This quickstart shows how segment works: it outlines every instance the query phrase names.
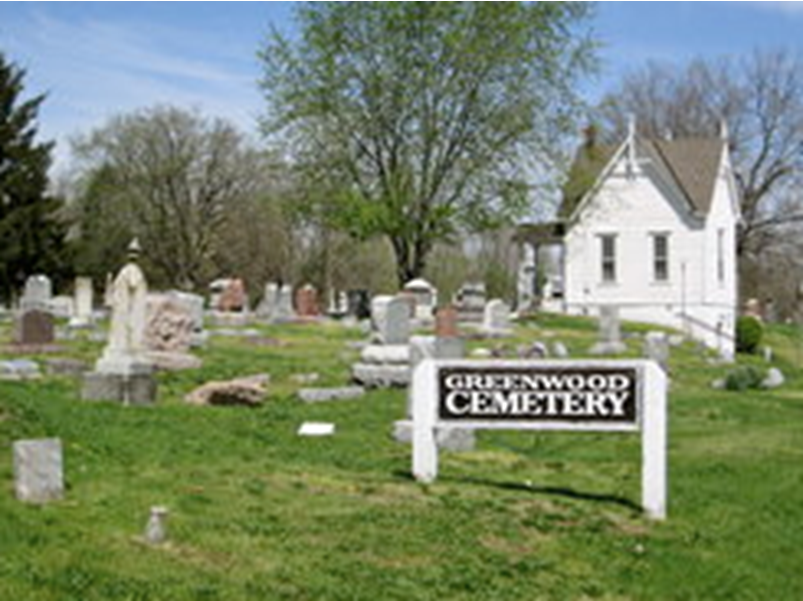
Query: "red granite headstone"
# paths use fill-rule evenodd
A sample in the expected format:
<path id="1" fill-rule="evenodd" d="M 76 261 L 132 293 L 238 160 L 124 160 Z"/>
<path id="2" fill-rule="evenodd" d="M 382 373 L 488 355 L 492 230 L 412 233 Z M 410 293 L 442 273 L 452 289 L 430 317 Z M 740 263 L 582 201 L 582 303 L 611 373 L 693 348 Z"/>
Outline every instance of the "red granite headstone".
<path id="1" fill-rule="evenodd" d="M 316 289 L 310 285 L 305 285 L 296 291 L 295 299 L 296 301 L 296 311 L 299 317 L 316 317 L 320 315 L 320 309 L 318 303 L 318 297 Z"/>
<path id="2" fill-rule="evenodd" d="M 450 338 L 459 337 L 458 324 L 458 311 L 453 305 L 449 304 L 438 309 L 435 316 L 435 334 L 437 338 Z"/>
<path id="3" fill-rule="evenodd" d="M 27 345 L 45 345 L 54 343 L 54 333 L 53 316 L 47 312 L 36 310 L 30 310 L 19 315 L 17 319 L 15 335 L 15 340 L 18 344 Z"/>

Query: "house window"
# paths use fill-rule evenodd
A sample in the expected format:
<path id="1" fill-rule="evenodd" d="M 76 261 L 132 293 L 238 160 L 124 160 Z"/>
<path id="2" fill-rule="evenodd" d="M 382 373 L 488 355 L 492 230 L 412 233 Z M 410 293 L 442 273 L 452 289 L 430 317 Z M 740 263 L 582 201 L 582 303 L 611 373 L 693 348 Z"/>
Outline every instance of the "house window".
<path id="1" fill-rule="evenodd" d="M 616 282 L 616 237 L 613 235 L 604 235 L 600 237 L 601 243 L 601 258 L 602 282 Z"/>
<path id="2" fill-rule="evenodd" d="M 659 282 L 665 282 L 669 280 L 669 238 L 667 234 L 656 234 L 652 236 L 653 246 L 653 273 L 654 281 Z"/>
<path id="3" fill-rule="evenodd" d="M 719 283 L 723 284 L 725 280 L 724 249 L 724 237 L 725 231 L 721 227 L 717 232 L 717 278 Z"/>

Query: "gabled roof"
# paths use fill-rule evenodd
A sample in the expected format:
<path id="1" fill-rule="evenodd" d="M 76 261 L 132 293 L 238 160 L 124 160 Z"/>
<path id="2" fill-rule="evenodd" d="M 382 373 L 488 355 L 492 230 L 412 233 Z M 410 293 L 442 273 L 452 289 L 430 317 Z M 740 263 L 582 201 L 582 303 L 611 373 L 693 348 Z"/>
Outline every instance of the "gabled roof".
<path id="1" fill-rule="evenodd" d="M 715 183 L 726 141 L 718 138 L 682 138 L 674 140 L 659 140 L 635 137 L 639 158 L 648 158 L 661 175 L 668 178 L 675 183 L 693 210 L 700 215 L 707 215 L 711 205 Z M 592 189 L 621 146 L 585 144 L 578 151 L 569 173 L 558 214 L 558 219 L 565 220 L 571 217 L 583 199 Z"/>

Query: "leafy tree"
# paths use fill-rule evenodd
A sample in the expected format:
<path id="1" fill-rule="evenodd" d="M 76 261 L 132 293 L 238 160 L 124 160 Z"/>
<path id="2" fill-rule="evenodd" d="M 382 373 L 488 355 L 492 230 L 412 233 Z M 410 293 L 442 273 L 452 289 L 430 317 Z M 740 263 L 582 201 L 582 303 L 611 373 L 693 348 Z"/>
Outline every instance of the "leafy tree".
<path id="1" fill-rule="evenodd" d="M 719 135 L 723 120 L 727 123 L 735 175 L 741 199 L 744 225 L 740 230 L 737 249 L 742 258 L 754 258 L 766 250 L 789 225 L 803 221 L 803 200 L 798 192 L 803 171 L 803 60 L 785 51 L 757 51 L 747 57 L 713 60 L 697 59 L 685 65 L 650 63 L 626 76 L 617 88 L 606 97 L 601 106 L 601 113 L 609 129 L 620 138 L 625 134 L 629 115 L 635 115 L 639 132 L 645 135 L 662 137 L 669 134 L 677 137 Z"/>
<path id="2" fill-rule="evenodd" d="M 10 63 L 0 52 L 0 241 L 0 297 L 7 301 L 14 297 L 27 276 L 37 273 L 45 273 L 58 282 L 69 272 L 70 260 L 64 244 L 66 229 L 58 214 L 63 202 L 48 194 L 48 173 L 53 142 L 37 143 L 37 114 L 45 96 L 41 95 L 22 101 L 25 71 Z"/>
<path id="3" fill-rule="evenodd" d="M 379 234 L 388 237 L 395 255 L 399 284 L 422 274 L 435 243 L 452 239 L 461 230 L 480 230 L 498 225 L 527 210 L 536 173 L 555 158 L 560 137 L 572 128 L 578 100 L 573 86 L 592 67 L 592 45 L 576 33 L 588 13 L 586 3 L 362 2 L 312 2 L 297 9 L 299 36 L 288 39 L 275 31 L 260 52 L 265 72 L 261 84 L 268 106 L 263 125 L 267 136 L 291 156 L 303 180 L 313 190 L 306 208 L 322 220 L 362 239 Z"/>

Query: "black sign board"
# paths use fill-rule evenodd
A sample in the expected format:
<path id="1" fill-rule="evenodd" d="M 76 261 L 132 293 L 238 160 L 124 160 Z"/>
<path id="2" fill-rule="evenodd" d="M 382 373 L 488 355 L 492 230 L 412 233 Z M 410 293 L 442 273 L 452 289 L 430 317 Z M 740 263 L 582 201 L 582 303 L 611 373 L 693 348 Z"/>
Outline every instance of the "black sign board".
<path id="1" fill-rule="evenodd" d="M 596 366 L 561 367 L 544 365 L 536 367 L 530 366 L 445 367 L 438 371 L 438 418 L 443 421 L 561 423 L 618 424 L 637 425 L 639 420 L 637 368 Z"/>

